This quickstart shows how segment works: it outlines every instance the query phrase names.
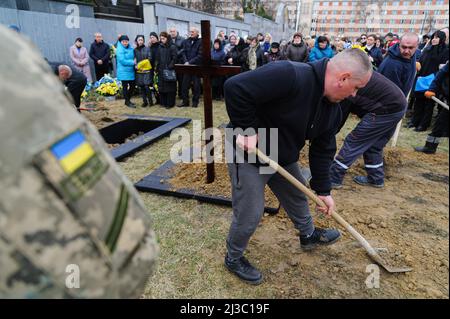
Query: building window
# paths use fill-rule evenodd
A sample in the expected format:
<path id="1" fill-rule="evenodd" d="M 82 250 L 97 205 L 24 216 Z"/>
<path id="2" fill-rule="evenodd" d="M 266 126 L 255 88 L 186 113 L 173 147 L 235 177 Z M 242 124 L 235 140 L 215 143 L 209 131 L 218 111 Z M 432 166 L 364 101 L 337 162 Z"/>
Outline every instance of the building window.
<path id="1" fill-rule="evenodd" d="M 403 10 L 402 13 L 403 15 L 407 15 L 408 14 L 408 10 Z"/>
<path id="2" fill-rule="evenodd" d="M 441 13 L 441 11 L 439 10 L 435 10 L 434 13 L 436 15 L 440 15 Z"/>

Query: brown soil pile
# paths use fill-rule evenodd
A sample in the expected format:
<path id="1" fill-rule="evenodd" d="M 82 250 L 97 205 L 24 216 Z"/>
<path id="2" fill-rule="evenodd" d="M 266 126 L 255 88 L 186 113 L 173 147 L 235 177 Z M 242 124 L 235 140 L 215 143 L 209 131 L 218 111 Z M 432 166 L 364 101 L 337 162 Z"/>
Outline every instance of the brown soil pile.
<path id="1" fill-rule="evenodd" d="M 173 177 L 169 181 L 171 185 L 178 189 L 190 189 L 195 190 L 203 194 L 206 194 L 220 196 L 231 198 L 231 184 L 227 166 L 225 163 L 215 163 L 215 172 L 216 176 L 214 182 L 210 184 L 206 184 L 206 164 L 202 163 L 190 163 L 188 164 L 177 164 L 172 170 Z M 266 201 L 266 207 L 278 208 L 279 204 L 278 201 L 270 189 L 266 187 L 265 195 Z"/>
<path id="2" fill-rule="evenodd" d="M 108 107 L 106 102 L 96 102 L 94 103 L 87 103 L 82 106 L 83 108 L 92 109 L 91 111 L 82 111 L 82 113 L 93 125 L 97 127 L 97 129 L 101 129 L 116 122 L 118 122 L 124 119 L 125 117 L 114 114 L 114 110 L 112 110 Z"/>

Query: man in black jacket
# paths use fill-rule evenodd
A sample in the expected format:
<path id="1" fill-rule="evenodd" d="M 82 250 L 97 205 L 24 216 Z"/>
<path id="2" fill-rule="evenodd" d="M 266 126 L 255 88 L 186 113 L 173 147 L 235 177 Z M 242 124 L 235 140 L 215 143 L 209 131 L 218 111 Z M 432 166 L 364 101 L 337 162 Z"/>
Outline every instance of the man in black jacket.
<path id="1" fill-rule="evenodd" d="M 75 107 L 79 110 L 81 103 L 81 96 L 85 88 L 87 83 L 87 79 L 85 75 L 72 67 L 61 63 L 53 62 L 49 62 L 49 66 L 50 65 L 55 75 L 57 75 L 59 78 L 67 88 L 73 99 Z"/>
<path id="2" fill-rule="evenodd" d="M 227 254 L 225 258 L 225 267 L 243 280 L 252 284 L 262 283 L 262 273 L 251 265 L 243 255 L 250 238 L 256 229 L 262 217 L 264 206 L 264 187 L 268 184 L 301 234 L 300 239 L 301 247 L 308 251 L 319 245 L 331 244 L 339 240 L 340 234 L 337 230 L 315 228 L 310 214 L 306 197 L 292 185 L 278 174 L 263 172 L 263 168 L 250 163 L 250 155 L 257 145 L 270 145 L 270 156 L 301 182 L 305 183 L 298 166 L 299 153 L 307 140 L 311 141 L 309 154 L 312 177 L 310 185 L 328 206 L 317 210 L 329 215 L 334 211 L 335 203 L 330 194 L 331 188 L 329 169 L 336 151 L 335 135 L 341 120 L 341 113 L 338 102 L 354 94 L 369 81 L 372 71 L 372 66 L 367 55 L 359 49 L 349 49 L 337 55 L 331 60 L 325 59 L 307 64 L 288 61 L 273 62 L 255 70 L 232 77 L 225 84 L 225 100 L 233 135 L 227 130 L 227 148 L 232 143 L 238 145 L 232 160 L 227 159 L 232 186 L 233 218 L 227 240 Z M 242 160 L 242 153 L 239 149 L 248 150 L 247 161 Z M 272 151 L 277 145 L 278 151 Z"/>
<path id="3" fill-rule="evenodd" d="M 184 47 L 184 42 L 186 39 L 180 36 L 175 27 L 171 27 L 169 31 L 170 37 L 171 35 L 172 43 L 175 45 L 177 49 L 177 59 L 176 64 L 184 64 L 185 62 L 183 56 Z M 179 72 L 177 72 L 178 93 L 178 97 L 182 99 L 182 88 L 183 74 Z"/>
<path id="4" fill-rule="evenodd" d="M 331 179 L 333 188 L 337 189 L 342 188 L 342 184 L 344 176 L 352 164 L 363 154 L 367 176 L 355 176 L 354 181 L 359 184 L 366 186 L 372 186 L 378 188 L 384 187 L 383 149 L 392 137 L 396 129 L 398 123 L 403 117 L 406 111 L 407 103 L 403 93 L 397 85 L 379 73 L 374 72 L 371 79 L 365 88 L 359 91 L 356 97 L 350 97 L 340 104 L 344 114 L 341 128 L 344 124 L 350 112 L 356 114 L 361 120 L 354 130 L 346 137 L 343 147 L 335 159 L 330 170 Z"/>
<path id="5" fill-rule="evenodd" d="M 183 56 L 184 64 L 189 65 L 197 65 L 202 63 L 202 45 L 201 40 L 199 37 L 199 30 L 193 26 L 190 31 L 190 37 L 184 41 L 183 49 Z M 184 74 L 183 78 L 182 87 L 182 97 L 183 103 L 177 107 L 189 107 L 189 89 L 192 82 L 193 88 L 193 98 L 192 96 L 193 107 L 198 107 L 200 97 L 201 89 L 201 84 L 200 79 L 197 75 L 192 75 Z"/>
<path id="6" fill-rule="evenodd" d="M 96 32 L 95 37 L 95 41 L 91 45 L 89 53 L 90 58 L 94 61 L 96 77 L 97 81 L 101 79 L 103 76 L 109 72 L 110 52 L 110 46 L 103 41 L 102 34 Z"/>

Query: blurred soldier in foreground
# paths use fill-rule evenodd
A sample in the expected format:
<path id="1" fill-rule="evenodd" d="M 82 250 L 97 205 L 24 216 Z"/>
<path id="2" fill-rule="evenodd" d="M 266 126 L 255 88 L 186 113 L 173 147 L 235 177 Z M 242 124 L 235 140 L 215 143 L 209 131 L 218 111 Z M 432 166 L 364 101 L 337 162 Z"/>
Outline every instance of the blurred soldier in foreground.
<path id="1" fill-rule="evenodd" d="M 154 267 L 158 251 L 155 236 L 150 227 L 149 217 L 138 194 L 112 158 L 96 129 L 74 110 L 63 93 L 63 87 L 44 60 L 36 54 L 37 50 L 10 30 L 0 26 L 0 35 L 4 42 L 12 45 L 2 46 L 0 53 L 0 134 L 0 149 L 0 298 L 116 298 L 139 297 L 149 275 Z"/>

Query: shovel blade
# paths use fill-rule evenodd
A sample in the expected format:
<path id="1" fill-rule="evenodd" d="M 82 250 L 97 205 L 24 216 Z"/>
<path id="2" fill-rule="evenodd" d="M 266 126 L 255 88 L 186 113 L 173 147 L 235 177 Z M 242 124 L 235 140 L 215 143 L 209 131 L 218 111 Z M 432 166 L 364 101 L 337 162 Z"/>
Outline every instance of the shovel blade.
<path id="1" fill-rule="evenodd" d="M 411 272 L 413 269 L 409 267 L 394 267 L 387 265 L 389 264 L 385 262 L 378 253 L 374 253 L 376 254 L 369 254 L 369 255 L 371 258 L 373 260 L 379 265 L 383 267 L 387 272 L 392 273 L 400 273 Z"/>

